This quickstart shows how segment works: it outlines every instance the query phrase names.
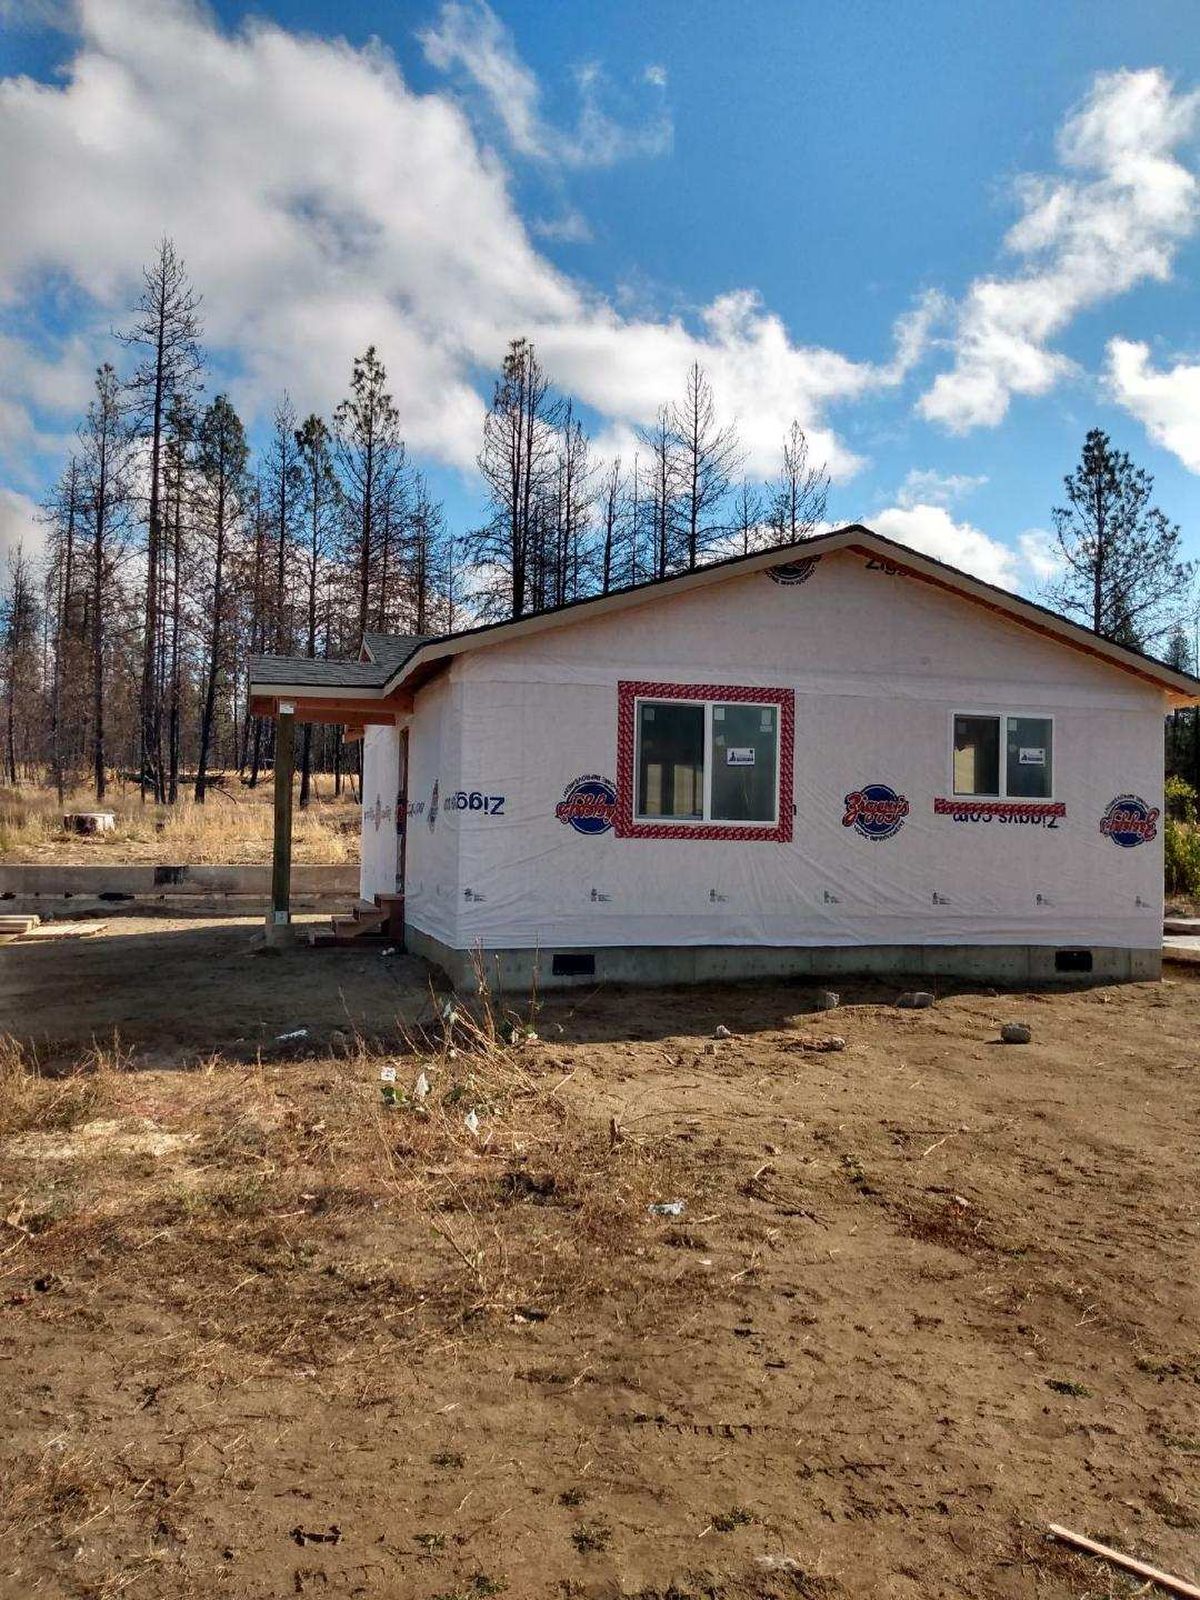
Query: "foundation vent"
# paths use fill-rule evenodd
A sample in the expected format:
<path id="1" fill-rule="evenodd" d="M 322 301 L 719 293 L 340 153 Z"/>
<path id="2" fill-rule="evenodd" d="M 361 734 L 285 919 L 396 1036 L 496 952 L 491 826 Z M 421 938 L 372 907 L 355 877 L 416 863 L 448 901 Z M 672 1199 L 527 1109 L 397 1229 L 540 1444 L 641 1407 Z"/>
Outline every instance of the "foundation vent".
<path id="1" fill-rule="evenodd" d="M 1064 973 L 1090 973 L 1093 969 L 1093 952 L 1089 949 L 1060 949 L 1055 952 L 1055 970 Z"/>
<path id="2" fill-rule="evenodd" d="M 595 953 L 567 952 L 556 954 L 552 957 L 552 976 L 570 976 L 591 977 L 595 976 Z"/>

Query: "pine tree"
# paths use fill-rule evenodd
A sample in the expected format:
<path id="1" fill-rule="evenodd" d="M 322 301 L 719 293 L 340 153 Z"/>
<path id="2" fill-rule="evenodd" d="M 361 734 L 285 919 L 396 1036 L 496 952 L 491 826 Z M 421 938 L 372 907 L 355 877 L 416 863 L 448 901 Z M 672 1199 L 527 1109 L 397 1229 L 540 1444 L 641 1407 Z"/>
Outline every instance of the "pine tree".
<path id="1" fill-rule="evenodd" d="M 248 449 L 243 425 L 225 395 L 218 395 L 202 416 L 198 432 L 197 466 L 203 499 L 203 526 L 210 547 L 209 640 L 200 728 L 194 798 L 198 804 L 206 801 L 208 761 L 213 747 L 218 688 L 225 665 L 225 629 L 229 602 L 226 587 L 230 547 L 243 515 Z"/>
<path id="2" fill-rule="evenodd" d="M 303 524 L 303 581 L 306 654 L 311 658 L 317 655 L 318 599 L 323 572 L 328 562 L 337 489 L 329 429 L 319 416 L 311 413 L 294 435 L 301 477 L 300 501 Z M 300 805 L 306 807 L 310 803 L 313 725 L 305 722 L 302 733 Z"/>
<path id="3" fill-rule="evenodd" d="M 798 421 L 794 419 L 783 442 L 781 469 L 773 484 L 769 514 L 769 524 L 773 543 L 781 545 L 796 543 L 810 536 L 825 519 L 830 480 L 825 468 L 811 465 L 806 436 Z"/>
<path id="4" fill-rule="evenodd" d="M 1152 501 L 1154 480 L 1148 472 L 1135 466 L 1128 454 L 1113 449 L 1107 433 L 1093 428 L 1086 436 L 1079 465 L 1064 480 L 1067 503 L 1052 510 L 1053 523 L 1064 566 L 1063 576 L 1048 588 L 1048 597 L 1057 608 L 1082 619 L 1100 635 L 1133 648 L 1145 649 L 1159 639 L 1181 609 L 1185 610 L 1196 564 L 1180 558 L 1181 532 Z"/>
<path id="5" fill-rule="evenodd" d="M 353 363 L 350 395 L 335 409 L 333 434 L 343 496 L 348 515 L 348 555 L 356 565 L 358 576 L 357 617 L 359 637 L 370 628 L 372 619 L 372 578 L 378 552 L 379 524 L 387 499 L 395 493 L 397 481 L 404 468 L 405 451 L 399 428 L 399 414 L 386 387 L 386 370 L 373 345 Z"/>
<path id="6" fill-rule="evenodd" d="M 680 490 L 682 465 L 669 409 L 664 405 L 659 408 L 652 428 L 639 430 L 638 438 L 648 454 L 646 511 L 650 527 L 651 571 L 654 577 L 660 579 L 668 575 L 676 563 Z"/>
<path id="7" fill-rule="evenodd" d="M 485 617 L 518 617 L 546 603 L 545 563 L 541 552 L 545 513 L 556 467 L 556 435 L 561 419 L 561 407 L 551 398 L 549 382 L 530 342 L 522 338 L 511 341 L 485 422 L 483 446 L 477 462 L 487 488 L 493 513 L 488 524 L 472 536 L 474 566 L 480 579 L 480 609 Z"/>
<path id="8" fill-rule="evenodd" d="M 715 398 L 706 372 L 694 361 L 687 375 L 684 398 L 671 410 L 671 426 L 678 454 L 680 486 L 680 507 L 684 541 L 683 564 L 689 570 L 694 569 L 724 531 L 722 509 L 734 475 L 740 469 L 742 458 L 734 428 L 717 426 Z"/>
<path id="9" fill-rule="evenodd" d="M 19 542 L 7 555 L 3 589 L 0 593 L 0 672 L 2 676 L 5 724 L 4 739 L 4 765 L 9 783 L 15 787 L 19 776 L 18 751 L 24 758 L 29 756 L 29 739 L 18 736 L 19 711 L 23 711 L 27 725 L 36 713 L 35 700 L 40 687 L 38 672 L 41 615 L 32 564 Z"/>
<path id="10" fill-rule="evenodd" d="M 154 262 L 144 270 L 143 290 L 136 309 L 134 326 L 121 336 L 121 341 L 142 351 L 139 361 L 127 384 L 134 432 L 149 444 L 143 655 L 140 701 L 141 740 L 140 783 L 143 800 L 149 787 L 158 802 L 166 799 L 162 741 L 162 701 L 160 624 L 162 573 L 162 447 L 166 411 L 174 399 L 189 396 L 196 386 L 201 368 L 199 298 L 193 289 L 171 240 L 163 238 Z"/>
<path id="11" fill-rule="evenodd" d="M 122 407 L 120 386 L 114 368 L 106 362 L 96 371 L 95 392 L 80 434 L 90 544 L 88 606 L 90 621 L 92 709 L 91 745 L 94 789 L 97 801 L 104 801 L 107 789 L 105 702 L 105 668 L 116 551 L 130 502 L 130 440 Z"/>

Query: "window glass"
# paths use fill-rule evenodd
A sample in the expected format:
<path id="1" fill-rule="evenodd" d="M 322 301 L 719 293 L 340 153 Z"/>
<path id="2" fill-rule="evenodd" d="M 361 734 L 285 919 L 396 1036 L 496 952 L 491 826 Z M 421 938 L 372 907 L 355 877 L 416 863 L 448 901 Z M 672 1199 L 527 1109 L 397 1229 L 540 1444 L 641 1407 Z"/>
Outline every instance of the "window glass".
<path id="1" fill-rule="evenodd" d="M 775 705 L 716 704 L 712 706 L 712 754 L 711 815 L 713 820 L 740 822 L 775 822 L 776 803 L 778 709 Z"/>
<path id="2" fill-rule="evenodd" d="M 954 721 L 954 745 L 953 768 L 954 791 L 956 795 L 998 796 L 1000 771 L 1000 717 L 956 715 Z"/>
<path id="3" fill-rule="evenodd" d="M 1053 795 L 1052 748 L 1052 721 L 1045 718 L 1010 716 L 1007 720 L 1007 794 L 1014 798 L 1048 799 Z"/>
<path id="4" fill-rule="evenodd" d="M 659 702 L 638 705 L 638 748 L 637 815 L 648 817 L 697 819 L 703 816 L 704 793 L 703 778 L 705 706 L 701 703 Z"/>

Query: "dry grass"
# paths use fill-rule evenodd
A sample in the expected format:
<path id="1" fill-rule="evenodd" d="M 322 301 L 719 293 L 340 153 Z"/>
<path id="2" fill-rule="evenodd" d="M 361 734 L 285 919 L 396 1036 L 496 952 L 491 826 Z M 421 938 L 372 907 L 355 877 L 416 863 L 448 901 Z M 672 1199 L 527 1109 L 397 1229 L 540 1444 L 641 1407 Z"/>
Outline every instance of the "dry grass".
<path id="1" fill-rule="evenodd" d="M 41 788 L 0 788 L 0 861 L 28 863 L 150 862 L 176 864 L 252 864 L 271 860 L 273 816 L 271 779 L 250 790 L 232 776 L 217 782 L 203 807 L 185 797 L 174 808 L 143 804 L 135 787 L 115 781 L 102 808 L 116 813 L 115 831 L 87 838 L 67 833 L 61 824 L 64 812 L 97 810 L 95 799 L 87 790 L 70 794 L 61 808 L 53 791 Z M 348 792 L 334 799 L 331 778 L 317 780 L 315 797 L 307 808 L 295 807 L 293 815 L 293 860 L 308 864 L 343 864 L 358 860 L 359 808 Z"/>
<path id="2" fill-rule="evenodd" d="M 112 1097 L 114 1077 L 128 1066 L 129 1058 L 116 1037 L 109 1046 L 94 1044 L 64 1071 L 45 1073 L 36 1053 L 8 1036 L 0 1036 L 0 1138 L 30 1131 L 68 1131 L 98 1114 Z"/>
<path id="3" fill-rule="evenodd" d="M 656 1138 L 620 1136 L 570 1113 L 558 1093 L 565 1073 L 527 1026 L 503 1022 L 486 1002 L 473 1014 L 458 1009 L 387 1057 L 354 1038 L 333 1060 L 236 1064 L 216 1055 L 189 1073 L 131 1073 L 119 1043 L 93 1050 L 53 1078 L 11 1039 L 0 1040 L 0 1135 L 9 1135 L 25 1182 L 9 1218 L 44 1272 L 69 1272 L 80 1251 L 116 1250 L 194 1333 L 171 1338 L 172 1373 L 219 1379 L 330 1359 L 379 1335 L 382 1304 L 387 1349 L 411 1339 L 456 1341 L 498 1320 L 536 1320 L 612 1291 L 645 1228 L 648 1202 L 671 1186 L 672 1151 Z M 263 1289 L 278 1284 L 280 1293 L 247 1294 L 247 1275 Z"/>

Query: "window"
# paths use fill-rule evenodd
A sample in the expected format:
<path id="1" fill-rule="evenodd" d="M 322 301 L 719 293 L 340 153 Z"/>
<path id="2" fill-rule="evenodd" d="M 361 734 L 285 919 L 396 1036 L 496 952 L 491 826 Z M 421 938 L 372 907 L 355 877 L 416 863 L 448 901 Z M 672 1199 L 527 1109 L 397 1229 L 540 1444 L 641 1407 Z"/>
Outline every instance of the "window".
<path id="1" fill-rule="evenodd" d="M 1051 718 L 1020 715 L 955 714 L 953 746 L 953 786 L 955 795 L 1008 799 L 1050 799 L 1053 793 L 1053 723 Z"/>
<path id="2" fill-rule="evenodd" d="M 636 814 L 638 818 L 772 824 L 776 822 L 779 720 L 776 704 L 651 701 L 637 701 L 637 769 Z"/>
<path id="3" fill-rule="evenodd" d="M 790 839 L 792 835 L 792 755 L 794 744 L 794 698 L 792 690 L 727 686 L 620 683 L 619 693 L 617 834 L 623 837 L 757 839 Z"/>
<path id="4" fill-rule="evenodd" d="M 703 783 L 706 707 L 696 703 L 642 703 L 638 707 L 639 736 L 637 810 L 639 816 L 703 819 Z"/>

